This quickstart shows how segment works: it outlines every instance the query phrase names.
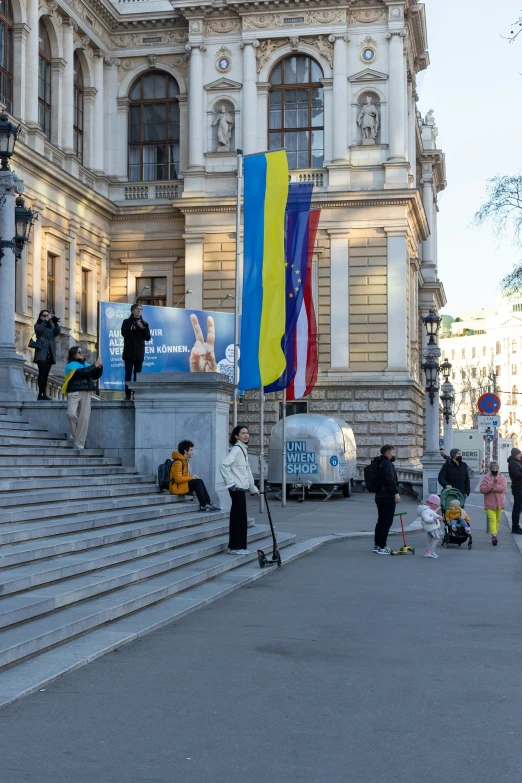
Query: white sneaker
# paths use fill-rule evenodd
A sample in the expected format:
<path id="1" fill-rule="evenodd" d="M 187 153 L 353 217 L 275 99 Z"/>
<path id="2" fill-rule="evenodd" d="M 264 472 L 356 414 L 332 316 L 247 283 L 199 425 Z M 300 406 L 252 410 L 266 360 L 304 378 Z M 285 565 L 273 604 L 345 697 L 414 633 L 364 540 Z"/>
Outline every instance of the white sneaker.
<path id="1" fill-rule="evenodd" d="M 424 554 L 424 557 L 428 558 L 437 559 L 439 556 L 434 553 L 430 551 L 426 551 Z"/>
<path id="2" fill-rule="evenodd" d="M 391 555 L 391 550 L 389 547 L 385 547 L 383 548 L 377 548 L 376 553 L 380 555 Z"/>
<path id="3" fill-rule="evenodd" d="M 232 549 L 228 550 L 228 554 L 233 555 L 242 554 L 242 550 L 230 550 Z"/>
<path id="4" fill-rule="evenodd" d="M 80 443 L 74 443 L 74 448 L 78 450 L 83 450 L 85 447 Z"/>
<path id="5" fill-rule="evenodd" d="M 379 547 L 376 545 L 374 545 L 373 549 L 373 553 L 378 553 L 379 551 Z"/>
<path id="6" fill-rule="evenodd" d="M 238 553 L 244 555 L 249 555 L 250 553 L 250 551 L 246 549 L 241 549 L 243 550 L 238 550 Z"/>

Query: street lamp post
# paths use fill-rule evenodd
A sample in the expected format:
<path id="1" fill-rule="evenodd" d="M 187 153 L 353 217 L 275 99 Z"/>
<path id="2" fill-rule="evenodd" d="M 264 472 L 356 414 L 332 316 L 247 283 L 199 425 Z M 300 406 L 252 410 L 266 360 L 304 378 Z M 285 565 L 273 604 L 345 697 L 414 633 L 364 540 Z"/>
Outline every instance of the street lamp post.
<path id="1" fill-rule="evenodd" d="M 428 340 L 423 351 L 424 361 L 422 365 L 426 380 L 425 387 L 426 392 L 425 401 L 426 446 L 425 453 L 421 461 L 423 466 L 423 488 L 424 496 L 437 492 L 437 478 L 441 465 L 439 447 L 439 434 L 440 430 L 439 419 L 439 360 L 441 352 L 437 342 L 437 336 L 442 319 L 434 309 L 430 309 L 427 315 L 422 318 L 425 327 Z"/>
<path id="2" fill-rule="evenodd" d="M 15 340 L 15 274 L 16 262 L 29 238 L 30 228 L 38 216 L 27 208 L 21 194 L 23 190 L 23 183 L 9 167 L 9 161 L 13 154 L 19 127 L 9 120 L 8 114 L 3 111 L 0 115 L 0 402 L 17 404 L 33 397 L 24 377 L 24 359 L 16 353 Z"/>
<path id="3" fill-rule="evenodd" d="M 449 380 L 452 368 L 452 365 L 447 360 L 441 364 L 440 370 L 444 378 L 444 382 L 441 387 L 442 393 L 440 399 L 442 403 L 444 424 L 444 446 L 445 450 L 448 455 L 453 447 L 453 416 L 454 394 L 454 388 Z"/>

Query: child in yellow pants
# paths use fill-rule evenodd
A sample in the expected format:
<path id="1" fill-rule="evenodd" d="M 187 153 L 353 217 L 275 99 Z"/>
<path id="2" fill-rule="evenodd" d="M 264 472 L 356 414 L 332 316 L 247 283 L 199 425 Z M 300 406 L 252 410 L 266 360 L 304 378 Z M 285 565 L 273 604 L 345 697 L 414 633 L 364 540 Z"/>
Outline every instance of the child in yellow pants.
<path id="1" fill-rule="evenodd" d="M 484 506 L 487 515 L 491 537 L 491 542 L 494 547 L 498 544 L 498 533 L 502 512 L 505 507 L 505 493 L 507 486 L 506 478 L 499 471 L 499 466 L 497 462 L 492 461 L 490 464 L 490 471 L 484 477 L 480 485 L 480 491 L 484 497 Z"/>

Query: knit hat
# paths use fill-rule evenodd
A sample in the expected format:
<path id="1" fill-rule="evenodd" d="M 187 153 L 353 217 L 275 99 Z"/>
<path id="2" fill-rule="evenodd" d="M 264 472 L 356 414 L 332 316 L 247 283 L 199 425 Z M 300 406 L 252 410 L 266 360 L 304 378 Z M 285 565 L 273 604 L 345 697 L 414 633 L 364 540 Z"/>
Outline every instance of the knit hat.
<path id="1" fill-rule="evenodd" d="M 522 453 L 520 449 L 516 448 L 513 448 L 511 451 L 511 456 L 514 457 L 521 454 Z"/>
<path id="2" fill-rule="evenodd" d="M 456 448 L 452 448 L 450 452 L 450 458 L 453 459 L 455 458 L 458 453 L 459 453 L 460 449 Z"/>
<path id="3" fill-rule="evenodd" d="M 499 468 L 499 463 L 496 461 L 491 461 L 490 464 L 490 469 L 492 469 L 494 467 Z"/>
<path id="4" fill-rule="evenodd" d="M 435 494 L 430 494 L 432 495 L 429 495 L 425 502 L 426 503 L 433 506 L 438 507 L 440 504 L 440 498 L 439 496 Z"/>

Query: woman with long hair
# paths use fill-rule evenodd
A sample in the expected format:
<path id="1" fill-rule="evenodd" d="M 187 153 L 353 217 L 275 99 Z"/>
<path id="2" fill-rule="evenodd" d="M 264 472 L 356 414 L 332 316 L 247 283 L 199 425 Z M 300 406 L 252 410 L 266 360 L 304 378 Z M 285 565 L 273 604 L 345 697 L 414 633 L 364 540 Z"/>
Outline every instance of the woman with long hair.
<path id="1" fill-rule="evenodd" d="M 34 332 L 37 340 L 40 344 L 40 347 L 35 349 L 34 361 L 38 367 L 38 400 L 51 400 L 46 391 L 48 378 L 51 368 L 56 362 L 57 349 L 56 338 L 61 331 L 59 320 L 52 309 L 45 309 L 39 312 L 38 320 L 34 326 Z"/>
<path id="2" fill-rule="evenodd" d="M 253 495 L 258 495 L 259 491 L 254 482 L 248 458 L 247 446 L 249 439 L 249 429 L 243 425 L 237 425 L 232 431 L 229 441 L 231 449 L 219 467 L 224 481 L 229 491 L 232 503 L 230 513 L 229 540 L 229 554 L 250 554 L 247 548 L 247 515 L 246 494 L 247 490 Z"/>

